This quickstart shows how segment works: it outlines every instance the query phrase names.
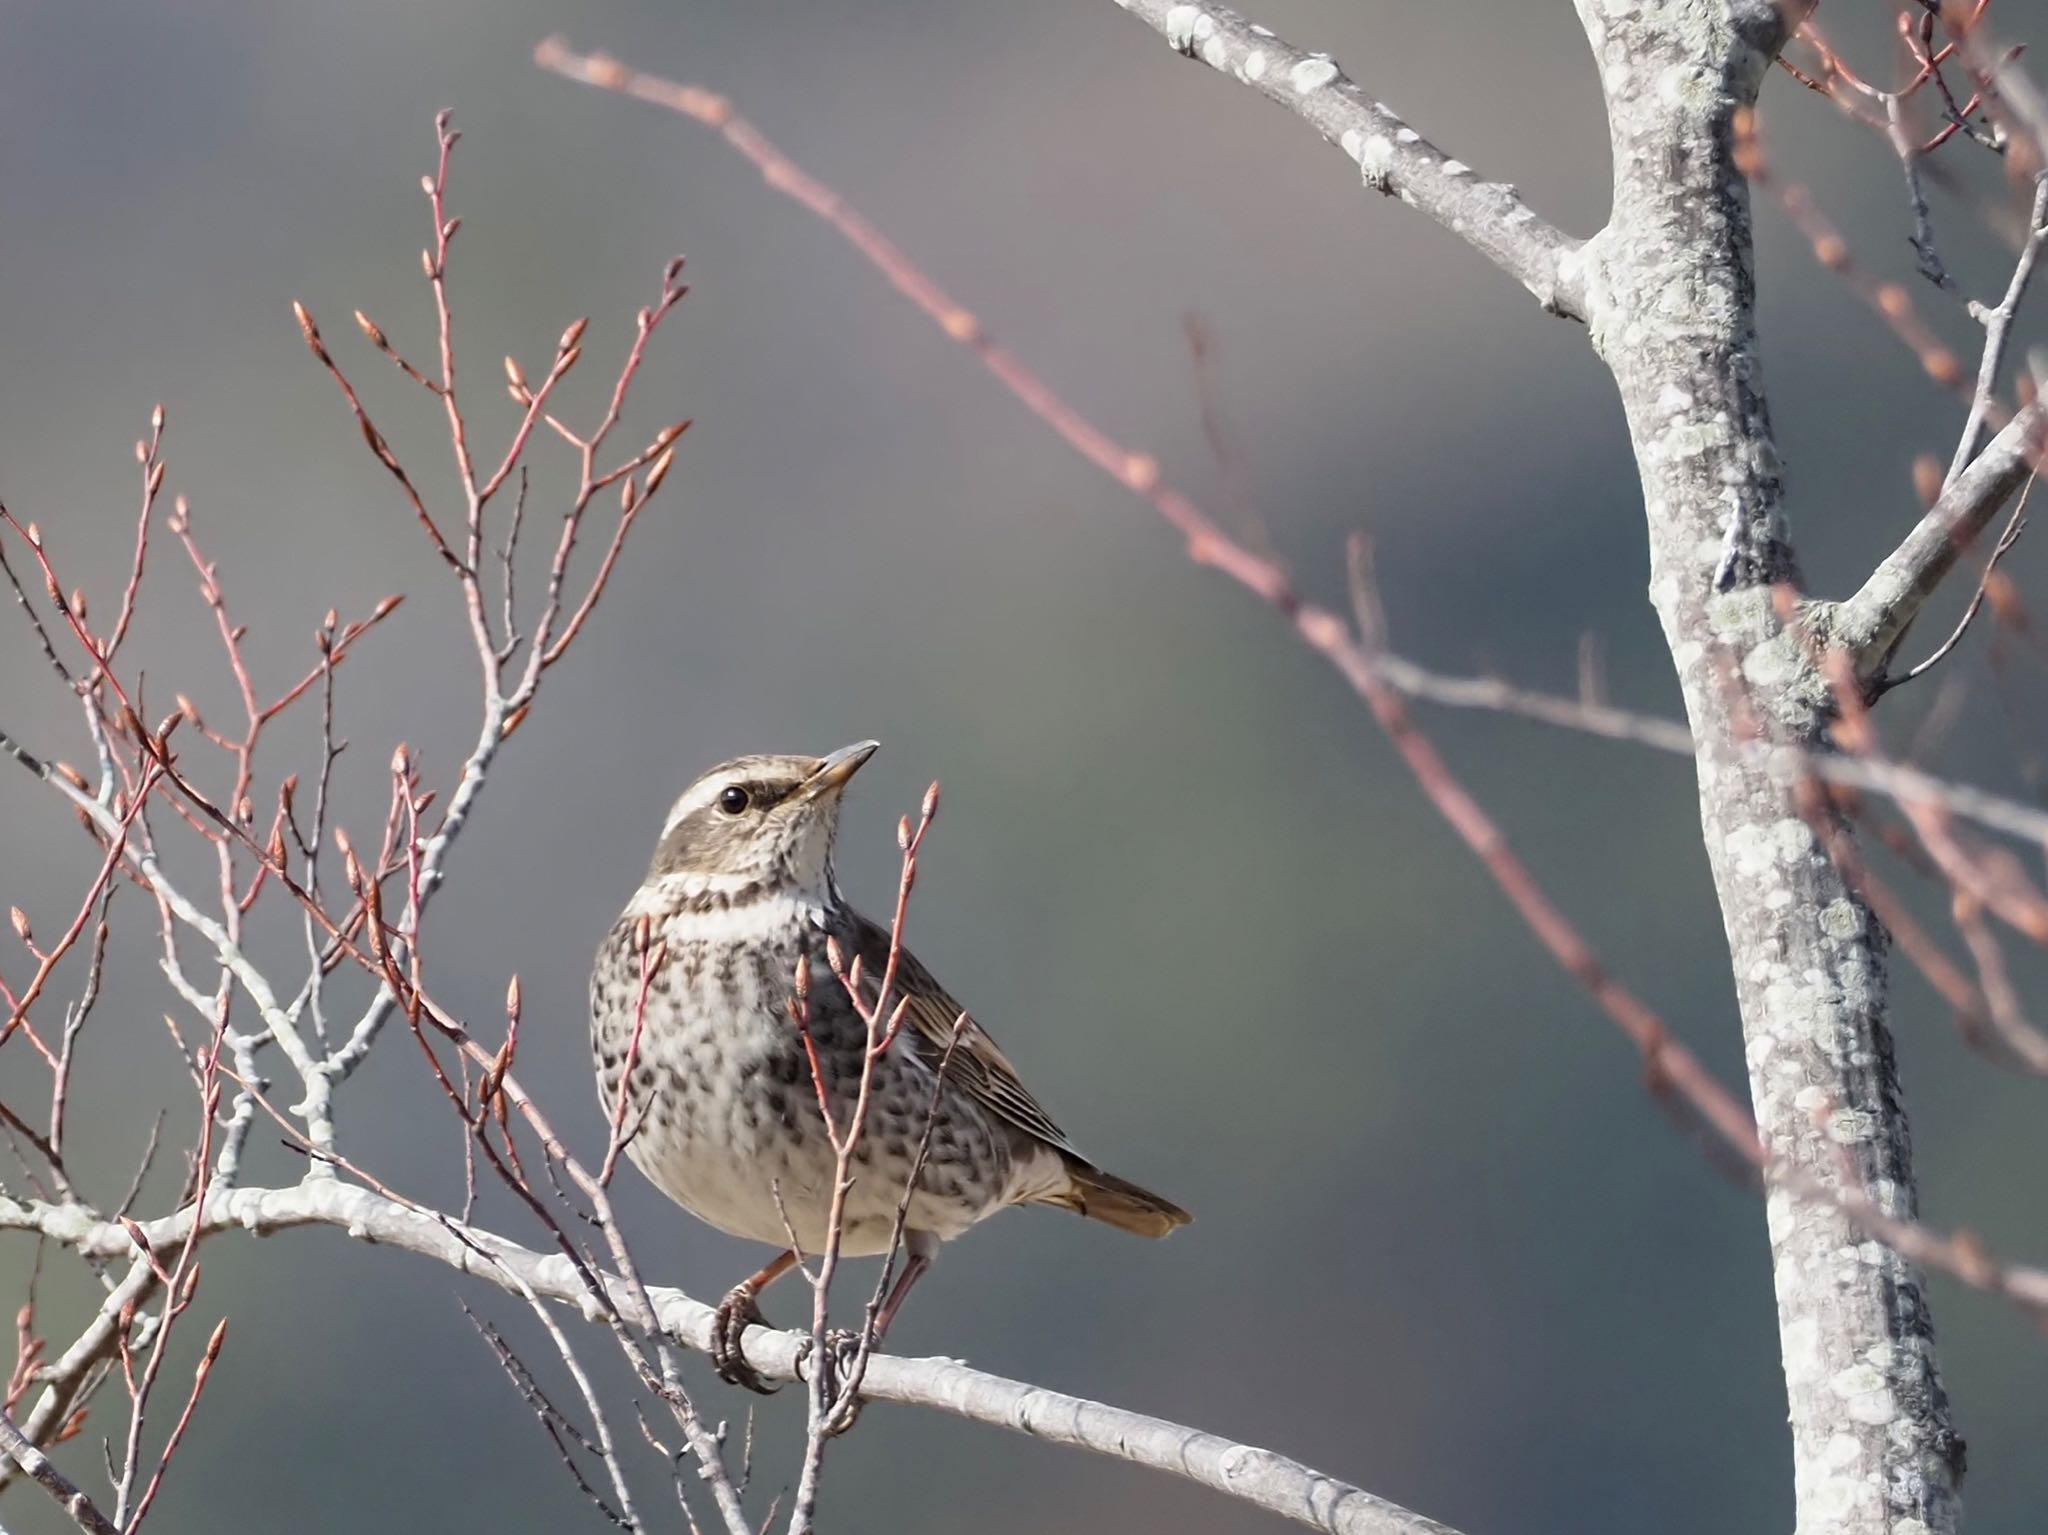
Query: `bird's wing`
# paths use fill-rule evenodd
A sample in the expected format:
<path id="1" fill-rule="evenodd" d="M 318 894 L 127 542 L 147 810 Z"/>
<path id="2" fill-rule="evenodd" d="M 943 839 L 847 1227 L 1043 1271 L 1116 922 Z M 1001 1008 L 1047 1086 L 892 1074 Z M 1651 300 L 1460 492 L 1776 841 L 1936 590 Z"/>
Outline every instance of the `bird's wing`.
<path id="1" fill-rule="evenodd" d="M 946 1079 L 976 1102 L 1016 1128 L 1069 1154 L 1078 1155 L 1065 1135 L 1026 1088 L 987 1031 L 969 1017 L 963 1027 L 946 1069 Z M 892 1012 L 907 997 L 900 1039 L 935 1071 L 944 1059 L 956 1025 L 964 1011 L 908 949 L 900 951 L 887 1007 Z M 864 990 L 870 1003 L 889 962 L 890 933 L 863 917 L 857 917 Z"/>

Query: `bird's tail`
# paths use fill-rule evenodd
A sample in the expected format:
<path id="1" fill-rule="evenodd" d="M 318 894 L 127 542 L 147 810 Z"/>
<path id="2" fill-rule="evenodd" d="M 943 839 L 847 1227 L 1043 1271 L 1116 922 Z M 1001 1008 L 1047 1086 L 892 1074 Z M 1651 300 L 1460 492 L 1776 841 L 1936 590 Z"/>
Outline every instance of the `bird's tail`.
<path id="1" fill-rule="evenodd" d="M 1187 1212 L 1171 1202 L 1131 1182 L 1104 1171 L 1077 1157 L 1067 1158 L 1068 1186 L 1058 1194 L 1041 1200 L 1137 1235 L 1158 1239 L 1193 1220 Z"/>

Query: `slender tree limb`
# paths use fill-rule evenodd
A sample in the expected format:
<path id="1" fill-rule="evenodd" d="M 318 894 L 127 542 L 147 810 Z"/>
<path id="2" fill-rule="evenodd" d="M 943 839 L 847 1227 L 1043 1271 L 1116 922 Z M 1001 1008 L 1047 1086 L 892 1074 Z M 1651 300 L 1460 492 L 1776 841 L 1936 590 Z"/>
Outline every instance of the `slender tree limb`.
<path id="1" fill-rule="evenodd" d="M 120 1535 L 120 1527 L 113 1523 L 76 1484 L 62 1474 L 9 1417 L 0 1412 L 0 1449 L 51 1495 L 78 1526 L 92 1535 Z"/>
<path id="2" fill-rule="evenodd" d="M 117 1353 L 124 1336 L 134 1348 L 148 1345 L 156 1324 L 142 1307 L 156 1288 L 157 1279 L 147 1259 L 130 1252 L 128 1273 L 110 1290 L 94 1318 L 61 1357 L 43 1366 L 37 1375 L 45 1390 L 18 1427 L 36 1445 L 50 1444 L 76 1408 L 87 1399 L 106 1362 Z M 12 1467 L 0 1459 L 0 1493 L 12 1479 Z"/>
<path id="3" fill-rule="evenodd" d="M 1708 754 L 1720 761 L 1757 767 L 1790 790 L 1805 778 L 1877 794 L 1898 802 L 1931 802 L 1949 813 L 2035 845 L 2048 846 L 2048 810 L 1896 761 L 1763 740 L 1700 744 L 1686 723 L 1601 702 L 1523 687 L 1498 677 L 1457 675 L 1437 671 L 1391 651 L 1375 650 L 1369 664 L 1387 686 L 1405 696 L 1442 707 L 1497 713 L 1604 739 L 1636 744 L 1659 752 L 1693 758 Z"/>
<path id="4" fill-rule="evenodd" d="M 2048 170 L 2037 175 L 2034 195 L 2020 249 L 2007 289 L 1996 307 L 1972 302 L 1969 311 L 1985 326 L 1986 336 L 1976 384 L 1966 421 L 1944 481 L 1944 488 L 1953 484 L 1973 459 L 1996 404 L 1998 378 L 2011 338 L 2013 326 L 2028 289 L 2044 242 L 2048 242 Z"/>
<path id="5" fill-rule="evenodd" d="M 1976 620 L 1985 603 L 2000 562 L 2017 543 L 2026 526 L 2025 513 L 2034 478 L 2030 475 L 2011 516 L 1981 571 L 1978 583 L 1969 603 L 1947 638 L 1928 656 L 1897 676 L 1884 679 L 1885 690 L 1923 676 L 1955 650 Z"/>
<path id="6" fill-rule="evenodd" d="M 1584 321 L 1584 298 L 1573 258 L 1581 242 L 1542 220 L 1509 184 L 1484 180 L 1463 162 L 1448 156 L 1341 70 L 1329 55 L 1299 48 L 1223 5 L 1169 4 L 1169 0 L 1117 0 L 1120 5 L 1158 31 L 1175 50 L 1245 84 L 1306 120 L 1358 165 L 1365 185 L 1412 205 L 1522 283 L 1552 313 Z"/>
<path id="7" fill-rule="evenodd" d="M 1581 293 L 1571 258 L 1581 243 L 1538 217 L 1511 185 L 1483 180 L 1467 165 L 1446 155 L 1340 71 L 1328 56 L 1299 50 L 1223 6 L 1169 5 L 1160 0 L 1128 0 L 1126 7 L 1161 32 L 1177 50 L 1236 78 L 1300 115 L 1358 164 L 1365 184 L 1415 206 L 1513 276 L 1555 314 L 1584 320 Z M 765 171 L 771 183 L 837 223 L 837 202 L 805 177 L 785 179 L 788 163 L 722 96 L 629 68 L 602 54 L 577 54 L 558 38 L 539 45 L 535 61 L 552 72 L 676 110 L 718 130 Z M 892 246 L 862 220 L 862 232 L 851 236 L 887 271 Z"/>
<path id="8" fill-rule="evenodd" d="M 1875 680 L 1922 607 L 1963 554 L 2030 477 L 2042 454 L 2048 431 L 2048 402 L 2038 401 L 2015 416 L 1948 487 L 1896 549 L 1880 563 L 1856 594 L 1835 605 L 1819 624 L 1834 643 L 1853 653 L 1860 678 Z"/>
<path id="9" fill-rule="evenodd" d="M 1330 1535 L 1459 1535 L 1455 1530 L 1272 1452 L 1154 1417 L 979 1371 L 953 1359 L 873 1355 L 861 1388 L 864 1398 L 918 1405 L 1177 1475 Z M 202 1237 L 240 1228 L 257 1235 L 304 1226 L 336 1227 L 356 1240 L 412 1251 L 525 1299 L 534 1297 L 570 1306 L 593 1322 L 603 1322 L 605 1311 L 566 1256 L 540 1253 L 494 1233 L 422 1213 L 371 1189 L 329 1178 L 288 1187 L 217 1190 L 206 1198 Z M 88 1256 L 127 1257 L 136 1250 L 129 1231 L 84 1207 L 0 1198 L 0 1228 L 34 1231 Z M 682 1344 L 708 1351 L 715 1311 L 677 1290 L 650 1286 L 645 1290 L 661 1330 Z M 768 1379 L 797 1380 L 810 1340 L 804 1332 L 754 1328 L 744 1337 L 747 1360 Z M 139 1227 L 154 1249 L 169 1250 L 192 1234 L 194 1210 L 189 1208 Z M 649 1324 L 632 1285 L 607 1273 L 602 1279 L 617 1310 L 637 1327 Z"/>

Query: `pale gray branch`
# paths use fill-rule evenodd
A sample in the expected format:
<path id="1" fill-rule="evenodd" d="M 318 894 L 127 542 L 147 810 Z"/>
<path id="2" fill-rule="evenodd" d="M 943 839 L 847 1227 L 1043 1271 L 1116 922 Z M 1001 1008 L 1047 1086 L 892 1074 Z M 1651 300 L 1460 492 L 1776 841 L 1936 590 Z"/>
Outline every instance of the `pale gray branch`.
<path id="1" fill-rule="evenodd" d="M 120 1530 L 93 1502 L 89 1496 L 59 1470 L 4 1412 L 0 1412 L 0 1450 L 49 1493 L 79 1527 L 95 1535 L 120 1535 Z"/>
<path id="2" fill-rule="evenodd" d="M 1171 4 L 1164 0 L 1117 0 L 1120 5 L 1152 26 L 1179 52 L 1245 84 L 1305 119 L 1358 165 L 1365 185 L 1414 206 L 1522 283 L 1553 314 L 1585 320 L 1584 296 L 1571 258 L 1582 243 L 1541 219 L 1509 184 L 1484 180 L 1464 163 L 1446 155 L 1340 69 L 1327 54 L 1304 51 L 1222 5 Z"/>
<path id="3" fill-rule="evenodd" d="M 1401 694 L 1444 707 L 1494 712 L 1592 736 L 1641 745 L 1660 752 L 1756 767 L 1788 789 L 1809 778 L 1884 795 L 1902 804 L 1926 803 L 2033 845 L 2048 846 L 2048 810 L 1875 755 L 1850 756 L 1834 751 L 1764 740 L 1701 743 L 1686 723 L 1601 703 L 1522 687 L 1496 677 L 1458 676 L 1438 672 L 1391 652 L 1378 652 L 1372 662 L 1386 683 Z"/>
<path id="4" fill-rule="evenodd" d="M 153 1337 L 156 1321 L 140 1307 L 156 1286 L 156 1277 L 146 1259 L 132 1255 L 127 1275 L 111 1289 L 94 1318 L 62 1356 L 40 1368 L 37 1375 L 44 1388 L 39 1400 L 18 1426 L 32 1444 L 46 1444 L 89 1391 L 101 1368 L 117 1352 L 126 1316 L 134 1319 L 127 1332 L 131 1348 L 145 1348 Z M 13 1480 L 13 1468 L 0 1459 L 0 1492 Z"/>
<path id="5" fill-rule="evenodd" d="M 1901 544 L 1881 562 L 1857 593 L 1834 607 L 1830 628 L 1832 640 L 1856 655 L 1859 675 L 1875 677 L 1922 607 L 1964 552 L 2026 481 L 2042 451 L 2044 433 L 2048 433 L 2048 403 L 2037 402 L 2020 412 L 1949 485 Z"/>
<path id="6" fill-rule="evenodd" d="M 1459 1535 L 1452 1529 L 1276 1453 L 1139 1413 L 979 1371 L 955 1360 L 873 1355 L 861 1391 L 867 1399 L 918 1405 L 1181 1476 L 1330 1535 Z M 523 1298 L 536 1297 L 574 1307 L 591 1322 L 603 1322 L 604 1311 L 566 1256 L 537 1252 L 496 1234 L 417 1211 L 366 1188 L 329 1178 L 281 1188 L 224 1190 L 206 1200 L 203 1235 L 239 1228 L 258 1234 L 305 1226 L 333 1226 L 359 1241 L 391 1246 L 429 1258 Z M 129 1233 L 85 1208 L 0 1198 L 0 1229 L 35 1231 L 88 1256 L 131 1257 L 135 1249 Z M 649 1286 L 646 1292 L 664 1334 L 701 1351 L 709 1348 L 714 1310 L 673 1289 Z M 794 1381 L 810 1342 L 806 1334 L 756 1328 L 746 1335 L 746 1358 L 765 1377 Z M 189 1208 L 140 1227 L 157 1251 L 170 1251 L 189 1233 L 194 1212 Z M 630 1284 L 606 1274 L 604 1281 L 619 1312 L 638 1326 L 648 1322 Z"/>
<path id="7" fill-rule="evenodd" d="M 1998 379 L 2017 315 L 2029 287 L 2044 241 L 2048 241 L 2048 171 L 2036 176 L 2035 190 L 2020 250 L 2005 293 L 1996 307 L 1971 302 L 1970 313 L 1984 325 L 1986 334 L 1978 376 L 1967 418 L 1943 483 L 1944 490 L 1953 485 L 1974 457 L 1996 401 Z"/>

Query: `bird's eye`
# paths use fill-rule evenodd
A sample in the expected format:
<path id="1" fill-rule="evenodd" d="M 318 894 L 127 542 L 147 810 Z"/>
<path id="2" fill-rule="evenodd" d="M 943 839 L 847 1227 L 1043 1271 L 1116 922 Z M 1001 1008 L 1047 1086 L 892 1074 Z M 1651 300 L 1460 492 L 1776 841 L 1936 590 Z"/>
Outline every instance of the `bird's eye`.
<path id="1" fill-rule="evenodd" d="M 718 805 L 725 814 L 736 816 L 748 810 L 751 800 L 748 792 L 744 787 L 737 785 L 730 785 L 723 790 L 718 799 Z"/>

